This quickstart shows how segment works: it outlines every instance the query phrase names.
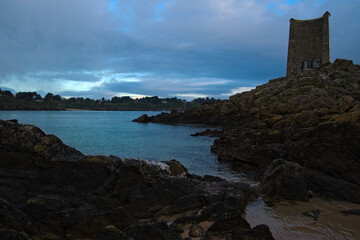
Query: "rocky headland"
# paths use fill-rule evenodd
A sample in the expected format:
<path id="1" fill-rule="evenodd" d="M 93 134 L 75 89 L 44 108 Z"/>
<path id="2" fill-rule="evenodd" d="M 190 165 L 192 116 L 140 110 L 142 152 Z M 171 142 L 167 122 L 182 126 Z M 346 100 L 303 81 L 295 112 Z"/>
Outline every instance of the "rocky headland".
<path id="1" fill-rule="evenodd" d="M 252 228 L 242 216 L 247 203 L 257 198 L 257 194 L 250 186 L 240 183 L 228 182 L 218 177 L 206 176 L 202 177 L 189 174 L 184 166 L 175 160 L 162 162 L 134 159 L 121 159 L 115 156 L 86 156 L 77 150 L 66 145 L 56 136 L 46 134 L 36 126 L 19 124 L 16 120 L 0 121 L 0 239 L 14 240 L 77 239 L 121 240 L 140 239 L 164 240 L 181 239 L 273 239 L 268 227 L 263 224 Z"/>
<path id="2" fill-rule="evenodd" d="M 360 203 L 360 67 L 349 60 L 338 59 L 334 62 L 316 69 L 303 72 L 297 76 L 277 78 L 253 90 L 232 96 L 227 100 L 206 104 L 181 112 L 164 113 L 151 117 L 144 115 L 134 121 L 144 123 L 148 122 L 174 124 L 204 124 L 212 126 L 223 127 L 219 139 L 215 140 L 211 150 L 218 155 L 219 161 L 230 163 L 234 169 L 262 179 L 264 192 L 270 195 L 303 200 L 307 199 L 310 191 L 327 197 Z M 292 190 L 301 188 L 302 194 Z M 274 189 L 270 192 L 264 189 Z M 279 171 L 281 176 L 279 181 Z"/>

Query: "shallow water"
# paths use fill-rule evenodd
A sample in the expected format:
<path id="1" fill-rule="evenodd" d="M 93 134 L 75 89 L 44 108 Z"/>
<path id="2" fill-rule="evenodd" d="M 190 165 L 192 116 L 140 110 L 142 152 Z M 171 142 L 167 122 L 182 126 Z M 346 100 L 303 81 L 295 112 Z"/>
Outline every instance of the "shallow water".
<path id="1" fill-rule="evenodd" d="M 345 215 L 339 211 L 355 209 L 360 209 L 360 204 L 356 204 L 340 201 L 326 200 L 318 198 L 311 199 L 309 202 L 286 201 L 282 201 L 272 207 L 267 206 L 260 197 L 256 202 L 248 205 L 246 209 L 246 220 L 250 223 L 251 227 L 261 224 L 265 224 L 269 226 L 274 238 L 278 240 L 302 240 L 306 239 L 313 240 L 333 239 L 340 240 L 345 240 L 360 239 L 360 215 Z M 316 209 L 320 209 L 320 214 L 318 220 L 312 218 L 304 215 L 302 213 Z"/>

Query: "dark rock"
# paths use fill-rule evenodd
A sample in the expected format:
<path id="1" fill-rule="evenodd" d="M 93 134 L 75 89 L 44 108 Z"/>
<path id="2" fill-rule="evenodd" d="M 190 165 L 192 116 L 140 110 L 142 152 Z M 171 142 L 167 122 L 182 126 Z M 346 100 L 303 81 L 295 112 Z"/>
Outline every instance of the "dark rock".
<path id="1" fill-rule="evenodd" d="M 360 215 L 360 209 L 358 210 L 346 210 L 340 212 L 346 215 Z"/>
<path id="2" fill-rule="evenodd" d="M 200 180 L 198 181 L 213 182 L 220 182 L 225 181 L 224 179 L 217 176 L 207 175 L 201 176 L 193 174 L 187 174 L 187 177 L 193 179 Z"/>
<path id="3" fill-rule="evenodd" d="M 198 209 L 205 205 L 206 205 L 206 198 L 202 195 L 187 195 L 181 197 L 174 202 L 167 210 L 163 212 L 163 214 L 168 215 L 173 215 L 178 213 L 185 212 L 189 210 Z"/>
<path id="4" fill-rule="evenodd" d="M 234 240 L 274 240 L 274 238 L 273 238 L 269 228 L 267 225 L 261 224 L 263 225 L 259 225 L 253 228 L 249 231 L 245 232 L 240 230 L 241 229 L 236 229 L 233 231 L 232 238 Z"/>
<path id="5" fill-rule="evenodd" d="M 322 172 L 310 169 L 304 169 L 304 173 L 306 182 L 308 187 L 313 191 L 318 193 L 323 196 L 338 200 L 346 200 L 352 202 L 360 202 L 360 186 L 357 185 L 344 180 L 345 179 L 338 178 Z"/>
<path id="6" fill-rule="evenodd" d="M 204 136 L 215 137 L 219 137 L 221 135 L 222 131 L 216 130 L 206 129 L 206 130 L 202 132 L 198 132 L 194 134 L 192 134 L 190 135 L 196 137 L 199 136 Z"/>
<path id="7" fill-rule="evenodd" d="M 229 237 L 233 234 L 232 233 L 235 228 L 239 228 L 243 229 L 250 230 L 250 226 L 240 215 L 236 214 L 234 215 L 224 216 L 216 220 L 207 230 L 204 238 L 207 239 L 212 239 L 215 237 Z"/>
<path id="8" fill-rule="evenodd" d="M 275 159 L 270 165 L 266 171 L 263 178 L 261 182 L 261 192 L 268 196 L 274 197 L 276 196 L 288 199 L 295 200 L 308 200 L 309 195 L 303 173 L 303 168 L 299 164 L 292 162 L 286 161 L 282 159 Z"/>
<path id="9" fill-rule="evenodd" d="M 160 162 L 142 159 L 124 159 L 124 165 L 130 167 L 135 167 L 139 172 L 140 170 L 140 174 L 150 178 L 155 178 L 159 176 L 160 175 L 169 175 L 170 173 L 170 166 L 164 162 Z"/>
<path id="10" fill-rule="evenodd" d="M 155 219 L 135 225 L 125 231 L 126 235 L 131 239 L 136 240 L 150 239 L 155 240 L 175 240 L 182 239 L 180 234 L 176 232 L 171 228 L 170 229 L 166 223 L 167 222 L 160 222 Z"/>
<path id="11" fill-rule="evenodd" d="M 108 225 L 110 226 L 106 226 L 96 239 L 97 240 L 128 240 L 128 239 L 124 233 L 114 226 L 112 225 Z"/>
<path id="12" fill-rule="evenodd" d="M 173 159 L 169 161 L 164 161 L 168 166 L 169 164 L 170 170 L 170 175 L 173 176 L 186 176 L 188 173 L 187 169 L 179 162 L 177 160 Z"/>
<path id="13" fill-rule="evenodd" d="M 182 234 L 184 231 L 184 229 L 177 224 L 176 223 L 172 223 L 170 226 L 171 229 L 180 234 Z"/>
<path id="14" fill-rule="evenodd" d="M 192 224 L 190 228 L 189 235 L 191 237 L 202 237 L 204 233 L 204 228 L 201 226 L 196 224 Z"/>
<path id="15" fill-rule="evenodd" d="M 220 182 L 225 181 L 225 180 L 217 176 L 205 175 L 204 175 L 202 179 L 203 181 L 212 182 Z"/>
<path id="16" fill-rule="evenodd" d="M 318 220 L 320 216 L 320 211 L 319 209 L 315 209 L 315 210 L 308 211 L 301 213 L 304 215 L 308 217 L 312 218 L 316 221 L 318 221 Z"/>
<path id="17" fill-rule="evenodd" d="M 133 122 L 146 123 L 151 122 L 152 118 L 147 115 L 148 114 L 144 114 L 138 118 L 134 120 L 133 121 Z"/>
<path id="18" fill-rule="evenodd" d="M 26 234 L 19 232 L 16 231 L 12 229 L 0 229 L 0 239 L 5 240 L 32 240 Z"/>
<path id="19" fill-rule="evenodd" d="M 42 130 L 35 126 L 29 125 L 17 124 L 17 122 L 13 120 L 9 121 L 1 121 L 0 134 L 1 138 L 0 147 L 0 151 L 4 151 L 3 147 L 7 146 L 6 152 L 11 156 L 2 159 L 1 164 L 3 167 L 6 164 L 15 164 L 12 161 L 17 149 L 21 149 L 29 154 L 33 154 L 49 159 L 60 159 L 58 160 L 65 159 L 70 160 L 77 157 L 83 156 L 79 151 L 64 144 L 62 142 L 60 139 L 53 135 L 46 135 Z M 12 148 L 15 151 L 11 151 Z"/>
<path id="20" fill-rule="evenodd" d="M 240 215 L 235 214 L 235 215 L 224 216 L 223 218 L 216 220 L 214 224 L 209 227 L 204 236 L 204 240 L 227 239 L 235 240 L 258 239 L 270 240 L 274 239 L 269 229 L 266 225 L 260 225 L 250 229 L 250 225 L 243 219 L 242 219 Z"/>

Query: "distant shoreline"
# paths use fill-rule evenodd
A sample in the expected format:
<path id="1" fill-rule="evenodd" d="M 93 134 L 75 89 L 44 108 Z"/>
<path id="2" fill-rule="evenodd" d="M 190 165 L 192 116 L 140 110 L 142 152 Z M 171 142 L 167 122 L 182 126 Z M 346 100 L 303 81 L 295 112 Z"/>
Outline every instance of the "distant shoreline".
<path id="1" fill-rule="evenodd" d="M 171 112 L 171 110 L 132 110 L 127 110 L 101 109 L 74 109 L 70 108 L 68 109 L 0 109 L 0 112 L 7 112 L 26 111 L 48 111 L 46 112 L 55 111 L 98 111 L 96 112 L 107 111 L 111 112 L 114 111 L 124 111 L 149 112 Z M 182 110 L 177 111 L 180 112 L 182 112 Z"/>
<path id="2" fill-rule="evenodd" d="M 76 109 L 68 108 L 64 110 L 67 111 L 91 111 L 93 110 L 83 109 Z"/>

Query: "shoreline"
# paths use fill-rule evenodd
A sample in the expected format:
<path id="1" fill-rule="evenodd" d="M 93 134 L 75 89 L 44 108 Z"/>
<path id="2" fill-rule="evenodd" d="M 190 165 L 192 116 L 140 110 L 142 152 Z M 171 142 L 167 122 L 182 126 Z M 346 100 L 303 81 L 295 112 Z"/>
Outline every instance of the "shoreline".
<path id="1" fill-rule="evenodd" d="M 83 109 L 77 109 L 67 108 L 69 109 L 65 109 L 65 111 L 91 111 L 93 110 Z"/>
<path id="2" fill-rule="evenodd" d="M 34 110 L 30 109 L 17 109 L 13 110 L 7 109 L 0 109 L 0 112 L 6 112 L 25 111 L 39 111 L 37 112 L 44 111 L 48 111 L 46 112 L 54 111 L 58 112 L 59 111 L 97 111 L 99 112 L 104 111 L 108 111 L 117 112 L 115 111 L 122 112 L 169 112 L 172 110 L 121 110 L 105 109 L 99 110 L 101 109 L 73 109 L 69 108 L 70 109 L 40 109 Z"/>

